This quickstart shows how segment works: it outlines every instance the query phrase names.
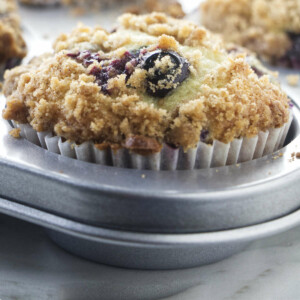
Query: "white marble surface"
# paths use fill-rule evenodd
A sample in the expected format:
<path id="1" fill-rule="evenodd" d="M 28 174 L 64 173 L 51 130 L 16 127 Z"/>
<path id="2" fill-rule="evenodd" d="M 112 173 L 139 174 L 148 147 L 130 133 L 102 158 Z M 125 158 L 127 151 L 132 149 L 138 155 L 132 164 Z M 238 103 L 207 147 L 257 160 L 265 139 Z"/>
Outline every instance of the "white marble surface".
<path id="1" fill-rule="evenodd" d="M 286 233 L 256 242 L 240 253 L 223 261 L 210 265 L 191 269 L 170 271 L 140 271 L 120 269 L 89 262 L 69 254 L 52 243 L 42 228 L 8 217 L 0 214 L 0 300 L 7 300 L 51 299 L 60 300 L 111 300 L 118 299 L 122 300 L 149 299 L 193 300 L 204 299 L 234 299 L 295 300 L 300 299 L 299 279 L 300 275 L 300 228 L 296 228 Z"/>

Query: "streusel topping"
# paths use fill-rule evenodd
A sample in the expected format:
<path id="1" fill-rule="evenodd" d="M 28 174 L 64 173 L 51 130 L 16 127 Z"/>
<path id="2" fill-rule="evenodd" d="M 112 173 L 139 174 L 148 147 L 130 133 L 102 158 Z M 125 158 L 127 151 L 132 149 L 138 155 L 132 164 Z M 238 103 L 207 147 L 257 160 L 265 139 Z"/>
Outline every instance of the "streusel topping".
<path id="1" fill-rule="evenodd" d="M 54 53 L 37 58 L 27 66 L 21 66 L 6 73 L 4 91 L 7 98 L 7 106 L 3 113 L 4 118 L 31 124 L 36 131 L 52 131 L 68 140 L 80 143 L 91 140 L 98 144 L 111 144 L 122 145 L 132 137 L 136 136 L 154 139 L 160 144 L 164 142 L 187 149 L 194 147 L 199 142 L 201 133 L 206 131 L 210 141 L 216 139 L 228 144 L 234 138 L 255 136 L 259 131 L 281 126 L 288 121 L 289 114 L 288 99 L 278 86 L 271 83 L 268 76 L 257 76 L 246 61 L 245 54 L 229 55 L 219 39 L 204 29 L 186 21 L 181 21 L 170 18 L 163 14 L 155 13 L 149 15 L 139 16 L 125 14 L 119 20 L 120 25 L 112 34 L 101 28 L 78 27 L 69 35 L 62 34 L 54 44 Z"/>

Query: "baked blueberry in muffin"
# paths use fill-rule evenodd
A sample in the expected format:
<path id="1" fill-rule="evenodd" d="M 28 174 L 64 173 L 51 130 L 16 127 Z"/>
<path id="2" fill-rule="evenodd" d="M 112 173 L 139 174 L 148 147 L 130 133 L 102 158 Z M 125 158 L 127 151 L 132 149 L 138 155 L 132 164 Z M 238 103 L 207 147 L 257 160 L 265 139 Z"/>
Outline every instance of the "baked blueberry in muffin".
<path id="1" fill-rule="evenodd" d="M 201 7 L 202 17 L 201 15 L 202 22 L 207 28 L 215 32 L 223 34 L 226 40 L 246 47 L 257 53 L 262 57 L 272 63 L 279 63 L 296 69 L 300 68 L 299 60 L 300 58 L 300 0 L 206 0 Z"/>
<path id="2" fill-rule="evenodd" d="M 62 34 L 54 44 L 54 52 L 37 58 L 28 65 L 19 67 L 6 73 L 4 91 L 7 98 L 7 105 L 2 115 L 5 119 L 29 125 L 37 132 L 49 132 L 77 145 L 91 141 L 99 149 L 128 149 L 130 153 L 157 154 L 168 145 L 173 149 L 181 149 L 183 154 L 198 148 L 200 142 L 212 146 L 216 140 L 229 149 L 230 143 L 236 139 L 250 139 L 262 132 L 274 129 L 281 129 L 289 120 L 289 101 L 285 93 L 266 76 L 257 75 L 248 63 L 246 55 L 242 53 L 230 54 L 219 38 L 211 34 L 207 30 L 192 23 L 171 18 L 159 13 L 140 16 L 126 14 L 120 17 L 117 29 L 112 33 L 100 28 L 78 27 L 70 34 Z"/>
<path id="3" fill-rule="evenodd" d="M 17 8 L 16 4 L 14 0 L 0 0 L 0 77 L 2 77 L 5 70 L 12 68 L 20 63 L 22 59 L 26 54 L 26 47 L 22 34 L 20 26 L 20 21 L 19 17 L 17 13 Z"/>

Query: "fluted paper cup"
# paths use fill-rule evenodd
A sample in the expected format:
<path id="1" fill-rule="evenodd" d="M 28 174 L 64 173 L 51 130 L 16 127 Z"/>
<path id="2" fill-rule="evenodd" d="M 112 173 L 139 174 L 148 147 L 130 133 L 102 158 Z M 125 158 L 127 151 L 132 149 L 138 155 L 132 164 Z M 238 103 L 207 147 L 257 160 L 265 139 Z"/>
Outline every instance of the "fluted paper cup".
<path id="1" fill-rule="evenodd" d="M 104 165 L 125 168 L 159 170 L 187 170 L 211 168 L 240 163 L 256 159 L 276 151 L 283 147 L 286 138 L 293 119 L 291 112 L 289 121 L 280 128 L 271 129 L 265 132 L 260 132 L 256 137 L 236 139 L 230 143 L 226 144 L 216 140 L 211 144 L 207 144 L 201 141 L 198 143 L 197 147 L 184 152 L 182 148 L 174 148 L 165 144 L 160 152 L 149 155 L 141 155 L 124 148 L 117 149 L 111 149 L 110 147 L 102 148 L 92 142 L 86 142 L 79 145 L 65 140 L 48 132 L 36 132 L 30 125 L 13 123 L 16 128 L 20 128 L 20 135 L 29 141 L 49 151 L 60 155 L 79 160 Z"/>

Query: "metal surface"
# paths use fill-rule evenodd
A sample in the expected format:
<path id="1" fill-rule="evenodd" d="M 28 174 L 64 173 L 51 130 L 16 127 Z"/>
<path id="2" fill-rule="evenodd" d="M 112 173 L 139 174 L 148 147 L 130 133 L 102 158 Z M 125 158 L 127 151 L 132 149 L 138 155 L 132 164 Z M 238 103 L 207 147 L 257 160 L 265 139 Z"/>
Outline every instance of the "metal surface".
<path id="1" fill-rule="evenodd" d="M 281 151 L 282 157 L 278 153 L 237 166 L 224 167 L 217 169 L 186 171 L 142 171 L 103 166 L 82 162 L 51 153 L 23 139 L 14 139 L 8 133 L 9 129 L 6 121 L 0 121 L 0 190 L 2 196 L 70 219 L 103 227 L 144 232 L 201 232 L 230 229 L 256 224 L 280 217 L 300 208 L 300 190 L 298 186 L 300 171 L 300 159 L 291 160 L 292 153 L 299 151 L 299 111 L 297 106 L 294 107 L 295 119 L 292 131 L 296 139 Z"/>
<path id="2" fill-rule="evenodd" d="M 242 249 L 254 240 L 267 237 L 287 230 L 299 224 L 300 224 L 300 211 L 295 212 L 287 216 L 277 220 L 266 223 L 245 228 L 218 232 L 197 234 L 163 234 L 135 233 L 105 229 L 86 225 L 75 222 L 22 205 L 1 199 L 0 204 L 0 211 L 4 213 L 45 227 L 50 229 L 50 235 L 54 241 L 70 252 L 91 260 L 106 264 L 129 268 L 144 269 L 173 269 L 183 268 L 212 263 L 234 254 Z"/>

